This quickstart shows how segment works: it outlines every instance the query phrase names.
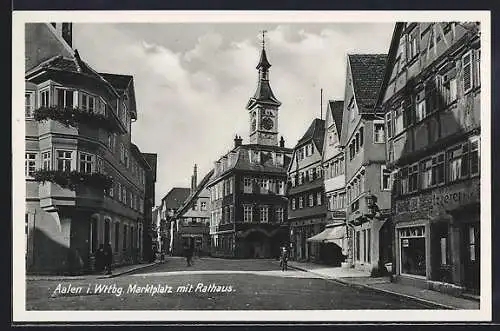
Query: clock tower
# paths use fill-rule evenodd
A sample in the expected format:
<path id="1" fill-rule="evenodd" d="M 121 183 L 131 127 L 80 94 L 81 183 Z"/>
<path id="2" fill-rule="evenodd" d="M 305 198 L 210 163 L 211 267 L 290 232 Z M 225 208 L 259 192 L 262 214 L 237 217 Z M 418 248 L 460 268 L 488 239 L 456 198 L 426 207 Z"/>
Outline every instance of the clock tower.
<path id="1" fill-rule="evenodd" d="M 264 30 L 260 60 L 256 68 L 258 71 L 258 82 L 256 91 L 254 95 L 248 102 L 246 108 L 249 112 L 250 120 L 250 143 L 264 145 L 278 146 L 278 109 L 281 104 L 274 95 L 269 84 L 269 69 L 271 65 L 267 59 L 264 41 Z"/>

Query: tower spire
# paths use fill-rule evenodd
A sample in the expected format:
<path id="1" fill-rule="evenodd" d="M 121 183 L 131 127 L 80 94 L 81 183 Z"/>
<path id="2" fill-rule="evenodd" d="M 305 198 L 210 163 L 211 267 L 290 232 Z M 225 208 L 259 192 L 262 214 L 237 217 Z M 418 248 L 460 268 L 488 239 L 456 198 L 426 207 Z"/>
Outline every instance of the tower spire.
<path id="1" fill-rule="evenodd" d="M 262 35 L 262 42 L 261 40 L 262 46 L 263 51 L 265 48 L 265 33 L 267 33 L 267 30 L 263 30 L 261 31 Z"/>

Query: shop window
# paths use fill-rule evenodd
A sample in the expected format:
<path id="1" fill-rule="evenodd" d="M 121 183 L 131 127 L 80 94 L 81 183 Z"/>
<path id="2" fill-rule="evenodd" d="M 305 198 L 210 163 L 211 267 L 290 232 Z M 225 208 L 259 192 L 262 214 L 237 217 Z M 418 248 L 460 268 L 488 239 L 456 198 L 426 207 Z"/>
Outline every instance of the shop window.
<path id="1" fill-rule="evenodd" d="M 421 276 L 426 276 L 425 240 L 425 227 L 413 227 L 399 230 L 400 241 L 401 273 L 405 274 Z"/>

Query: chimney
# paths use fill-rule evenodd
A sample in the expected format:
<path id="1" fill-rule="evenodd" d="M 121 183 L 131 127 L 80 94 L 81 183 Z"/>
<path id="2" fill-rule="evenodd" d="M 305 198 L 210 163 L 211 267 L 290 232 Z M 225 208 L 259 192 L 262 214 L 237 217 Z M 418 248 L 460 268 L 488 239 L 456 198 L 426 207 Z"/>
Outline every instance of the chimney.
<path id="1" fill-rule="evenodd" d="M 235 148 L 241 146 L 242 144 L 242 140 L 241 136 L 236 135 L 234 139 L 234 146 Z"/>
<path id="2" fill-rule="evenodd" d="M 193 174 L 191 178 L 191 192 L 194 192 L 196 190 L 197 184 L 197 166 L 195 163 Z"/>
<path id="3" fill-rule="evenodd" d="M 56 30 L 57 34 L 63 38 L 70 47 L 71 49 L 72 47 L 72 23 L 51 23 L 51 24 Z"/>
<path id="4" fill-rule="evenodd" d="M 280 141 L 279 146 L 284 148 L 285 146 L 285 141 L 283 137 L 282 135 Z"/>
<path id="5" fill-rule="evenodd" d="M 70 47 L 72 48 L 72 23 L 62 23 L 62 35 L 63 39 L 67 42 Z"/>

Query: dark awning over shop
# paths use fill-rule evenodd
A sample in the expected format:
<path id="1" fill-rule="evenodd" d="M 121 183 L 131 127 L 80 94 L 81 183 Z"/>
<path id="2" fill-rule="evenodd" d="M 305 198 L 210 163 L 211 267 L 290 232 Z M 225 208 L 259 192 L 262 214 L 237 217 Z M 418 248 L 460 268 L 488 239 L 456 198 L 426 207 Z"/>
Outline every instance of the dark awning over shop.
<path id="1" fill-rule="evenodd" d="M 333 243 L 342 248 L 343 239 L 346 234 L 346 230 L 345 226 L 341 225 L 342 226 L 328 227 L 322 232 L 311 237 L 307 239 L 308 242 L 331 243 Z"/>

